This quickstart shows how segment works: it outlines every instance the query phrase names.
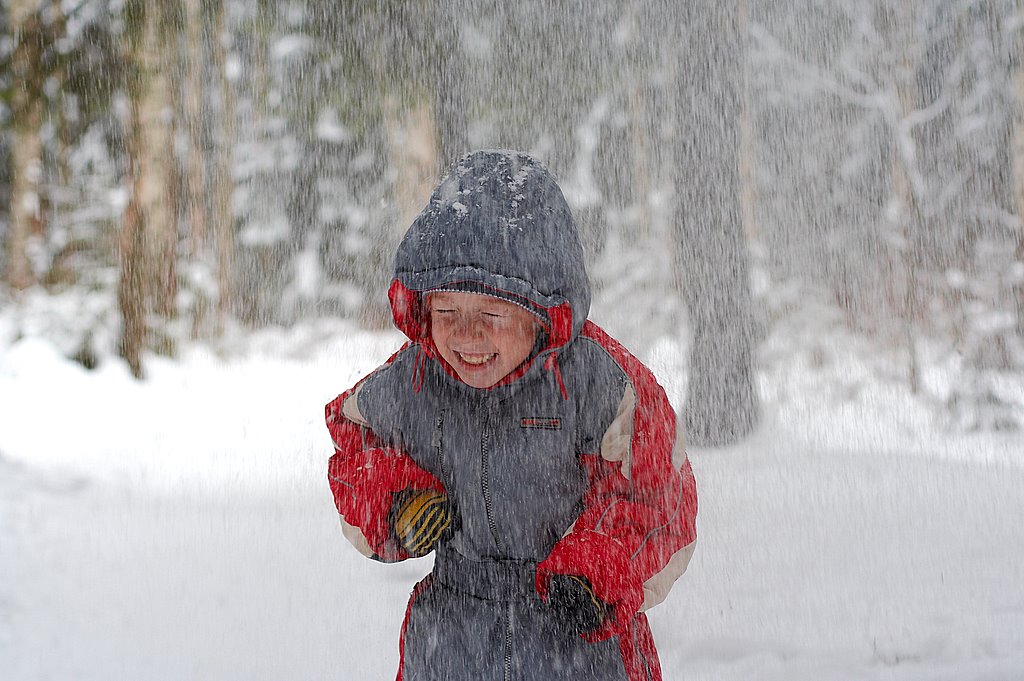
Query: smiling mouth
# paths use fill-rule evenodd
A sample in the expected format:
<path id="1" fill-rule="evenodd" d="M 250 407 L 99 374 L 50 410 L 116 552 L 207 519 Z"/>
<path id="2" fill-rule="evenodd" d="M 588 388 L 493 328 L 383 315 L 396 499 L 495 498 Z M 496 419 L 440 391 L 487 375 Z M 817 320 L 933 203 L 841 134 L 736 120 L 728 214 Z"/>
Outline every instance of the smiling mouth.
<path id="1" fill-rule="evenodd" d="M 469 353 L 464 353 L 456 352 L 456 354 L 460 360 L 466 364 L 473 366 L 481 366 L 487 363 L 497 356 L 497 353 L 483 353 L 479 354 Z"/>

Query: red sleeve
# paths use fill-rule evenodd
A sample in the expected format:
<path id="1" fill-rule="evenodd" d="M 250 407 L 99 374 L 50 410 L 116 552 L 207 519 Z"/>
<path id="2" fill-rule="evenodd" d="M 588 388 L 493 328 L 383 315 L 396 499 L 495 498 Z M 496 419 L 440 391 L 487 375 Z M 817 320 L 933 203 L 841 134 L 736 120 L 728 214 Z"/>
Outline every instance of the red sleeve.
<path id="1" fill-rule="evenodd" d="M 404 560 L 410 556 L 394 542 L 388 520 L 393 494 L 409 488 L 427 488 L 443 490 L 441 483 L 432 475 L 415 464 L 408 455 L 394 448 L 385 447 L 378 437 L 367 427 L 358 425 L 344 416 L 342 410 L 344 402 L 356 392 L 358 384 L 326 405 L 326 422 L 336 450 L 328 465 L 328 478 L 336 506 L 344 521 L 360 529 L 376 558 L 389 562 Z"/>
<path id="2" fill-rule="evenodd" d="M 599 343 L 626 373 L 627 389 L 636 394 L 632 403 L 624 399 L 615 427 L 627 425 L 617 446 L 621 451 L 582 456 L 590 481 L 583 500 L 584 509 L 570 531 L 559 541 L 538 568 L 537 589 L 544 599 L 550 574 L 574 574 L 588 577 L 598 597 L 613 607 L 613 617 L 588 639 L 598 640 L 624 632 L 644 601 L 644 583 L 666 568 L 671 557 L 696 540 L 697 497 L 694 477 L 676 434 L 676 417 L 664 391 L 648 369 L 597 326 L 587 321 L 582 334 Z"/>

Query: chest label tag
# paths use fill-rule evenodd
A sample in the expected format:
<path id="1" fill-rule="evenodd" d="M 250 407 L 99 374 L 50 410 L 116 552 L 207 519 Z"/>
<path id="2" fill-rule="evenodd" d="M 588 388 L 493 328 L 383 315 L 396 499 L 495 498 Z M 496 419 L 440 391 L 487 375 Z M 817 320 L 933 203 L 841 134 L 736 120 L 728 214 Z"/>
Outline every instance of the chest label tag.
<path id="1" fill-rule="evenodd" d="M 556 430 L 561 429 L 561 419 L 550 417 L 522 417 L 520 420 L 520 428 L 533 429 Z"/>

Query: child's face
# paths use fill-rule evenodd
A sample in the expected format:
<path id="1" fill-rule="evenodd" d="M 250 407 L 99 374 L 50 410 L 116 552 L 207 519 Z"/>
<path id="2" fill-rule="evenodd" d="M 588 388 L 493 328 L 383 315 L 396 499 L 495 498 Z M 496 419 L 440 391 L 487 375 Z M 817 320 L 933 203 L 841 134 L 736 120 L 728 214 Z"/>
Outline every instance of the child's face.
<path id="1" fill-rule="evenodd" d="M 489 388 L 500 381 L 529 357 L 534 345 L 538 328 L 536 317 L 520 306 L 483 294 L 456 292 L 439 292 L 427 295 L 427 302 L 430 314 L 432 340 L 443 358 L 453 367 L 464 383 L 476 388 Z"/>

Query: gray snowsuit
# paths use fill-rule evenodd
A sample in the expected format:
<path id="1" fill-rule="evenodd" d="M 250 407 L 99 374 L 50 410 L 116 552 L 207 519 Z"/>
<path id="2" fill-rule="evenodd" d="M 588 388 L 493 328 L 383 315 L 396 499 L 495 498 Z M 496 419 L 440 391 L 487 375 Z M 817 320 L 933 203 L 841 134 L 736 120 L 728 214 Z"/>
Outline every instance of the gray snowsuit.
<path id="1" fill-rule="evenodd" d="M 329 465 L 329 479 L 347 537 L 366 554 L 386 562 L 409 557 L 395 543 L 387 518 L 393 494 L 414 487 L 443 489 L 458 511 L 458 529 L 437 546 L 433 571 L 413 592 L 402 638 L 401 680 L 660 680 L 658 658 L 643 610 L 661 601 L 690 558 L 695 540 L 696 493 L 692 474 L 676 430 L 674 412 L 650 371 L 587 318 L 590 292 L 575 222 L 552 175 L 531 157 L 513 152 L 483 151 L 465 156 L 441 183 L 398 247 L 390 296 L 396 325 L 411 339 L 391 360 L 327 405 L 327 422 L 337 450 Z M 537 315 L 543 328 L 534 352 L 524 364 L 491 389 L 466 386 L 433 346 L 422 293 L 439 290 L 482 292 L 519 304 Z M 552 575 L 583 575 L 612 614 L 598 631 L 581 636 L 556 617 L 545 600 Z"/>

